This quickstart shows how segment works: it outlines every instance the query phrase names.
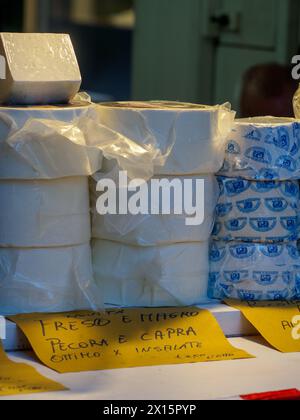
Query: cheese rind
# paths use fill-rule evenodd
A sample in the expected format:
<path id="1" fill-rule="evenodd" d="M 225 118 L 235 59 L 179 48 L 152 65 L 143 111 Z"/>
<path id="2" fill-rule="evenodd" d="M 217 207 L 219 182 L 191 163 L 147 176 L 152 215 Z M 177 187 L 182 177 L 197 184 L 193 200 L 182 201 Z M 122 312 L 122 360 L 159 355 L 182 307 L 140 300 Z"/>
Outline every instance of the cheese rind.
<path id="1" fill-rule="evenodd" d="M 63 34 L 34 34 L 0 33 L 0 54 L 6 61 L 6 78 L 0 81 L 0 103 L 24 105 L 40 104 L 67 103 L 76 95 L 80 88 L 82 80 L 77 60 L 71 40 L 69 35 Z"/>

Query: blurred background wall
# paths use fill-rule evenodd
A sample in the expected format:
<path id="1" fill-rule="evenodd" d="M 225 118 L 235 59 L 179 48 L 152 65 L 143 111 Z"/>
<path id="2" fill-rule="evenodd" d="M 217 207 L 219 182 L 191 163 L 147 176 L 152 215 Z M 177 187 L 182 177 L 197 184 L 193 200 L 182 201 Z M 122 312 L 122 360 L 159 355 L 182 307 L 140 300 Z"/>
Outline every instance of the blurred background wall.
<path id="1" fill-rule="evenodd" d="M 95 100 L 143 100 L 156 99 L 177 100 L 211 104 L 230 101 L 240 113 L 261 112 L 289 114 L 290 110 L 275 110 L 272 103 L 283 97 L 287 104 L 296 86 L 290 76 L 289 66 L 293 55 L 299 53 L 300 37 L 300 0 L 103 0 L 1 0 L 0 31 L 13 31 L 70 32 L 78 55 L 84 80 L 83 89 L 89 91 Z M 261 110 L 256 106 L 243 108 L 241 97 L 261 103 L 260 95 L 268 99 Z M 254 65 L 256 70 L 248 72 Z"/>

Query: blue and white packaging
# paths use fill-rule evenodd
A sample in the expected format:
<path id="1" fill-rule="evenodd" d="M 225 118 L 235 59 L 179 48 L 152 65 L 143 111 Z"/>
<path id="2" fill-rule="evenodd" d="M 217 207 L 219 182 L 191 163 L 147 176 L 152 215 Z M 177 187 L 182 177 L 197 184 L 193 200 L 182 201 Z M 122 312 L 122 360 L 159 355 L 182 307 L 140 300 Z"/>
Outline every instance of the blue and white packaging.
<path id="1" fill-rule="evenodd" d="M 251 180 L 283 180 L 298 179 L 300 176 L 300 120 L 288 118 L 262 117 L 257 118 L 241 119 L 236 121 L 227 141 L 225 161 L 219 175 L 230 177 L 240 177 Z"/>
<path id="2" fill-rule="evenodd" d="M 251 181 L 240 178 L 230 178 L 218 177 L 219 186 L 221 191 L 219 201 L 216 210 L 216 221 L 212 238 L 223 241 L 237 241 L 263 243 L 278 243 L 294 241 L 298 239 L 298 233 L 300 225 L 300 193 L 298 181 Z"/>
<path id="3" fill-rule="evenodd" d="M 266 300 L 271 301 L 296 299 L 300 299 L 300 256 L 296 242 L 288 244 L 260 244 L 236 242 L 221 242 L 213 241 L 210 248 L 210 270 L 209 297 L 217 299 L 223 299 L 227 298 L 245 301 L 259 300 L 257 301 Z"/>

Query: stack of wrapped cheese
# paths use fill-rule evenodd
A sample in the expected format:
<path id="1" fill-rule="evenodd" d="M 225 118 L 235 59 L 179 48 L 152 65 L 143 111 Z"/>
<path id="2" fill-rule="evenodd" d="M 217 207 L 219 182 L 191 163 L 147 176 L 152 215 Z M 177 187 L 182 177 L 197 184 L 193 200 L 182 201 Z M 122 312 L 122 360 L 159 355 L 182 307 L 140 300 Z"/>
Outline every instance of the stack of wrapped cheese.
<path id="1" fill-rule="evenodd" d="M 210 285 L 210 296 L 216 298 L 229 298 L 245 300 L 280 300 L 300 298 L 300 258 L 297 246 L 299 226 L 300 197 L 298 184 L 300 151 L 300 125 L 298 120 L 265 117 L 240 120 L 236 120 L 234 128 L 228 138 L 225 163 L 219 178 L 221 194 L 217 208 L 217 218 L 213 234 L 210 256 L 211 262 Z"/>
<path id="2" fill-rule="evenodd" d="M 1 34 L 0 51 L 7 59 L 8 77 L 0 82 L 1 102 L 7 104 L 0 107 L 0 195 L 1 199 L 0 218 L 0 314 L 65 311 L 91 307 L 88 296 L 93 282 L 90 247 L 90 217 L 88 183 L 88 176 L 101 167 L 101 155 L 92 162 L 83 144 L 79 124 L 90 112 L 91 106 L 85 104 L 49 105 L 45 106 L 41 104 L 58 102 L 67 103 L 79 89 L 81 77 L 70 39 L 67 35 L 42 34 Z M 71 129 L 73 142 L 66 131 Z M 35 106 L 26 105 L 34 103 L 39 104 Z"/>
<path id="3" fill-rule="evenodd" d="M 189 180 L 193 186 L 193 203 L 197 202 L 196 180 L 204 180 L 204 222 L 197 226 L 190 226 L 185 222 L 190 215 L 185 212 L 177 215 L 175 208 L 178 203 L 170 199 L 170 214 L 148 214 L 99 215 L 96 210 L 96 201 L 102 193 L 96 194 L 96 182 L 92 186 L 92 209 L 94 210 L 92 228 L 93 239 L 92 246 L 95 281 L 100 287 L 106 304 L 120 306 L 167 306 L 190 305 L 199 303 L 207 298 L 209 267 L 209 242 L 214 222 L 214 214 L 218 193 L 218 188 L 214 174 L 220 170 L 224 159 L 224 141 L 232 126 L 234 115 L 226 106 L 208 107 L 191 104 L 149 102 L 145 103 L 119 103 L 103 105 L 99 109 L 100 122 L 114 132 L 124 141 L 129 139 L 138 145 L 148 148 L 152 146 L 160 150 L 163 156 L 167 156 L 163 163 L 154 164 L 152 178 L 147 180 L 149 192 L 153 180 L 171 182 L 176 181 L 183 185 L 185 180 Z M 121 169 L 116 161 L 105 160 L 102 173 L 98 177 L 114 176 Z M 132 165 L 138 170 L 139 162 L 132 159 Z M 153 196 L 149 193 L 149 210 L 152 206 Z M 118 191 L 124 186 L 118 185 Z"/>

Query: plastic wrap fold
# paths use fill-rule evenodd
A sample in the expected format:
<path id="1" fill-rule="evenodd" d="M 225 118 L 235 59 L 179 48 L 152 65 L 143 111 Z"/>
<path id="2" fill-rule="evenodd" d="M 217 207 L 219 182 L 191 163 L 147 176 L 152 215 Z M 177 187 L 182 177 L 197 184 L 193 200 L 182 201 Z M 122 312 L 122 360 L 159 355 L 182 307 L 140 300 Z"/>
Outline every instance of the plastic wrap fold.
<path id="1" fill-rule="evenodd" d="M 0 179 L 49 179 L 76 176 L 87 176 L 101 169 L 102 159 L 101 150 L 88 146 L 81 126 L 84 121 L 92 116 L 93 105 L 86 103 L 74 104 L 74 105 L 46 107 L 17 107 L 13 108 L 5 107 L 0 107 Z"/>
<path id="2" fill-rule="evenodd" d="M 124 141 L 132 141 L 141 147 L 157 149 L 161 152 L 153 158 L 154 175 L 180 175 L 213 174 L 219 171 L 222 166 L 224 158 L 224 148 L 225 140 L 232 127 L 235 115 L 228 104 L 213 107 L 173 102 L 130 102 L 126 103 L 103 104 L 98 107 L 99 122 L 116 133 Z M 116 163 L 110 159 L 104 162 L 104 172 L 110 172 Z M 161 159 L 161 153 L 165 158 Z"/>
<path id="3" fill-rule="evenodd" d="M 101 293 L 94 283 L 92 269 L 90 246 L 88 244 L 74 247 L 35 249 L 0 249 L 0 313 L 6 315 L 23 313 L 46 312 L 44 313 L 71 311 L 83 309 L 100 309 L 103 305 Z"/>
<path id="4" fill-rule="evenodd" d="M 285 244 L 262 244 L 231 242 L 227 243 L 214 241 L 211 245 L 210 254 L 210 274 L 209 297 L 219 299 L 230 298 L 244 301 L 259 300 L 291 300 L 300 298 L 300 257 L 296 242 Z"/>
<path id="5" fill-rule="evenodd" d="M 80 94 L 75 99 L 73 103 L 65 106 L 40 107 L 0 107 L 0 179 L 51 179 L 75 176 L 90 176 L 101 169 L 103 156 L 109 160 L 114 159 L 122 169 L 128 172 L 129 177 L 148 179 L 154 174 L 154 168 L 155 164 L 164 165 L 173 145 L 162 151 L 155 138 L 148 138 L 143 144 L 139 144 L 133 139 L 124 136 L 102 123 L 99 117 L 101 107 L 90 103 L 88 95 Z"/>
<path id="6" fill-rule="evenodd" d="M 233 128 L 227 140 L 225 163 L 219 175 L 231 177 L 240 177 L 252 180 L 287 180 L 300 178 L 300 120 L 286 118 L 264 117 L 253 118 L 236 120 Z"/>
<path id="7" fill-rule="evenodd" d="M 109 305 L 137 307 L 181 306 L 197 304 L 207 300 L 207 293 L 209 272 L 208 255 L 209 248 L 208 243 L 186 244 L 177 244 L 169 246 L 144 248 L 120 244 L 115 242 L 95 240 L 92 243 L 94 274 L 96 283 L 103 294 L 104 303 Z"/>

